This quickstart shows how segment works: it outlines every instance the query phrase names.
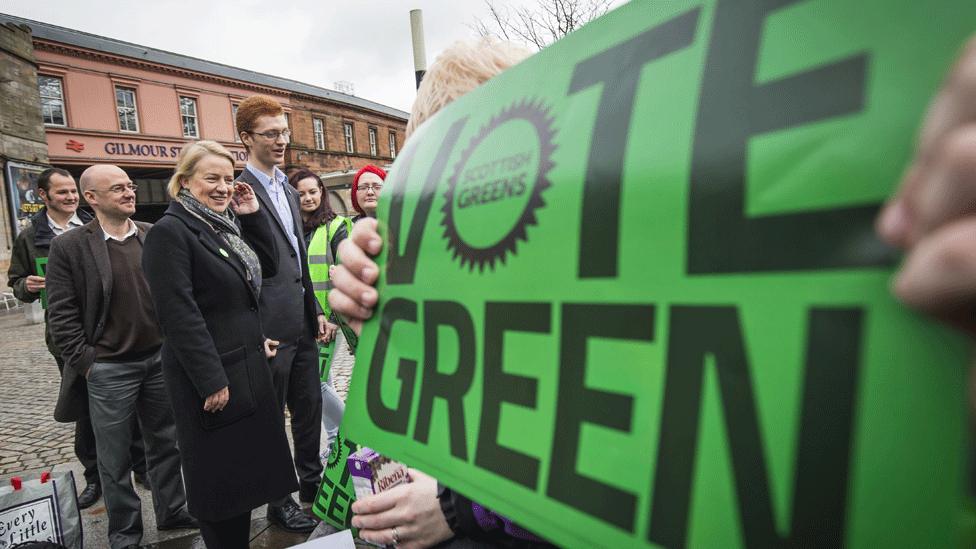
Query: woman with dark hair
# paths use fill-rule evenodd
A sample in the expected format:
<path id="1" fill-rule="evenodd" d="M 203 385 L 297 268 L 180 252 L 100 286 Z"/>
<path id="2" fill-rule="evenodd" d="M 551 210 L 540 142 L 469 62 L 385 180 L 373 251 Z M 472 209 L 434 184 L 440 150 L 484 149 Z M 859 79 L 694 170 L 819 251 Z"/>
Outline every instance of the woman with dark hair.
<path id="1" fill-rule="evenodd" d="M 351 220 L 356 223 L 361 219 L 368 217 L 375 218 L 381 192 L 386 175 L 385 171 L 375 165 L 366 165 L 357 172 L 353 179 L 351 191 L 351 199 L 353 207 L 361 214 Z"/>
<path id="2" fill-rule="evenodd" d="M 346 238 L 351 227 L 351 222 L 348 218 L 336 215 L 329 206 L 324 185 L 320 177 L 308 169 L 301 169 L 291 175 L 289 182 L 299 193 L 300 208 L 306 245 L 308 252 L 309 272 L 315 296 L 327 319 L 326 330 L 320 341 L 320 375 L 322 402 L 322 422 L 327 434 L 329 449 L 335 440 L 344 410 L 344 403 L 335 391 L 331 374 L 327 366 L 328 358 L 334 355 L 338 323 L 328 304 L 327 296 L 329 287 L 329 268 L 337 262 L 336 250 L 339 243 Z"/>

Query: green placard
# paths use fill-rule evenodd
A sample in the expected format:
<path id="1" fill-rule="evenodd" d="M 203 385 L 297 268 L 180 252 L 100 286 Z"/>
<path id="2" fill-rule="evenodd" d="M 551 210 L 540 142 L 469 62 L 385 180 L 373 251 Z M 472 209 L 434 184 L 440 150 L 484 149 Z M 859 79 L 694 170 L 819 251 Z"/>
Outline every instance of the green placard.
<path id="1" fill-rule="evenodd" d="M 35 267 L 37 276 L 46 277 L 46 266 L 48 262 L 48 257 L 37 257 L 35 260 Z M 40 294 L 41 304 L 43 309 L 47 309 L 47 294 L 46 289 L 41 289 Z"/>
<path id="2" fill-rule="evenodd" d="M 353 515 L 351 507 L 356 498 L 355 492 L 347 464 L 347 457 L 358 449 L 358 445 L 348 440 L 340 430 L 331 446 L 327 465 L 324 469 L 322 481 L 312 506 L 313 513 L 322 520 L 339 529 L 351 529 L 351 520 Z"/>
<path id="3" fill-rule="evenodd" d="M 413 466 L 560 545 L 578 547 L 769 547 L 773 546 L 950 547 L 958 543 L 963 480 L 965 342 L 898 305 L 886 288 L 897 256 L 873 236 L 878 207 L 899 179 L 926 106 L 976 22 L 976 1 L 709 0 L 696 2 L 634 1 L 580 30 L 449 105 L 411 137 L 390 173 L 379 214 L 385 237 L 377 315 L 365 326 L 347 401 L 344 429 L 354 439 Z"/>
<path id="4" fill-rule="evenodd" d="M 335 336 L 330 343 L 325 345 L 318 343 L 319 359 L 320 381 L 324 383 L 328 381 L 331 364 L 337 345 L 337 339 Z"/>

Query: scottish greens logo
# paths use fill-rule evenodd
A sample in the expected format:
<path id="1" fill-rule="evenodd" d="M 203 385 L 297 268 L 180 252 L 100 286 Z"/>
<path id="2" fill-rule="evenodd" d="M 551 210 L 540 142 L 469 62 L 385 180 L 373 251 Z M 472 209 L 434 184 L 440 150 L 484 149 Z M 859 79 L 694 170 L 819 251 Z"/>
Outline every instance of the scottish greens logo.
<path id="1" fill-rule="evenodd" d="M 545 206 L 542 193 L 552 184 L 546 176 L 554 165 L 552 161 L 555 131 L 548 107 L 541 101 L 523 100 L 506 108 L 482 127 L 463 152 L 449 180 L 442 209 L 444 234 L 454 258 L 460 258 L 460 265 L 483 272 L 486 265 L 494 270 L 496 261 L 505 262 L 508 254 L 515 255 L 518 240 L 527 241 L 527 227 L 537 224 L 536 211 Z"/>

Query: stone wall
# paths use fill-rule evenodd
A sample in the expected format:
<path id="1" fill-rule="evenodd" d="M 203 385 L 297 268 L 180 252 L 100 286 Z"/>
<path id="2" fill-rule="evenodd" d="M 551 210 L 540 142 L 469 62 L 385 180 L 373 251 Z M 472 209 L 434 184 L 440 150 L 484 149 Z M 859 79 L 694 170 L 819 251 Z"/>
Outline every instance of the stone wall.
<path id="1" fill-rule="evenodd" d="M 5 274 L 8 268 L 13 238 L 9 202 L 10 198 L 5 179 L 6 161 L 22 161 L 44 164 L 48 162 L 46 139 L 42 121 L 36 67 L 30 30 L 26 27 L 8 24 L 0 26 L 0 168 L 3 172 L 0 176 L 0 181 L 3 185 L 0 195 L 0 260 L 0 272 L 4 273 L 3 288 L 5 292 Z"/>

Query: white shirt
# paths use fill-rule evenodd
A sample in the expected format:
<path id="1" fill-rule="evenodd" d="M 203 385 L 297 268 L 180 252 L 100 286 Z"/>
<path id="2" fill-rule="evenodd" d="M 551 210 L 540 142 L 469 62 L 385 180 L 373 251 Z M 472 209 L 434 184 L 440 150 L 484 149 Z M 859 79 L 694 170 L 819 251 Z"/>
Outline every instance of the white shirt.
<path id="1" fill-rule="evenodd" d="M 47 216 L 49 226 L 52 230 L 55 236 L 61 235 L 65 232 L 74 228 L 82 226 L 84 224 L 77 214 L 73 212 L 72 216 L 64 227 L 57 224 L 49 214 Z"/>
<path id="2" fill-rule="evenodd" d="M 105 241 L 112 239 L 121 242 L 138 233 L 138 229 L 134 222 L 133 223 L 131 219 L 127 219 L 130 228 L 124 236 L 120 238 L 117 238 L 109 234 L 102 229 L 103 231 Z"/>
<path id="3" fill-rule="evenodd" d="M 246 167 L 259 181 L 268 193 L 274 206 L 274 214 L 285 228 L 285 235 L 295 254 L 299 272 L 303 271 L 298 238 L 293 229 L 294 219 L 285 187 L 289 185 L 287 176 L 275 166 L 273 170 L 273 177 L 269 177 L 251 164 L 247 162 Z"/>

